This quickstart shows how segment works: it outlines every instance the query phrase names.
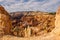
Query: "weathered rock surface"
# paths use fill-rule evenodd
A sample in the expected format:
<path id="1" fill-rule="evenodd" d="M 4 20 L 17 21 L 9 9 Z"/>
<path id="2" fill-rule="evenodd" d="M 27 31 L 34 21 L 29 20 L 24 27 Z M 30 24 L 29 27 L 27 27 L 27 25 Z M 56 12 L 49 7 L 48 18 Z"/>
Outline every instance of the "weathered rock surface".
<path id="1" fill-rule="evenodd" d="M 51 32 L 55 26 L 55 15 L 49 14 L 46 13 L 45 15 L 44 13 L 40 13 L 39 11 L 38 13 L 40 13 L 40 14 L 37 14 L 37 12 L 32 12 L 34 15 L 31 14 L 29 11 L 30 14 L 29 15 L 27 14 L 22 16 L 22 17 L 20 17 L 16 15 L 17 13 L 15 14 L 15 16 L 12 16 L 12 17 L 15 17 L 13 18 L 12 23 L 14 28 L 16 28 L 16 30 L 20 28 L 21 29 L 24 30 L 25 28 L 29 26 L 31 28 L 32 31 L 31 32 L 33 33 L 31 33 L 31 36 L 36 35 L 37 36 L 37 35 L 40 35 Z M 17 32 L 20 31 L 19 29 L 17 32 L 14 32 L 15 35 Z M 17 26 L 18 28 L 16 28 Z M 35 13 L 35 14 L 34 13 Z M 17 16 L 17 17 L 16 16 Z M 18 33 L 19 34 L 19 33 Z M 17 36 L 17 35 L 16 36 Z"/>
<path id="2" fill-rule="evenodd" d="M 59 7 L 56 13 L 56 17 L 54 18 L 56 18 L 55 23 L 55 29 L 51 32 L 57 35 L 60 35 L 60 7 Z"/>
<path id="3" fill-rule="evenodd" d="M 25 38 L 23 38 L 12 36 L 7 35 L 9 36 L 4 36 L 0 39 L 3 40 L 60 40 L 60 7 L 56 13 L 55 19 L 56 17 L 55 23 L 55 27 L 51 32 L 46 35 L 33 37 Z M 1 13 L 0 15 L 1 16 Z M 0 18 L 1 18 L 2 17 L 0 17 Z M 4 28 L 4 27 L 3 26 L 3 28 Z"/>
<path id="4" fill-rule="evenodd" d="M 11 36 L 5 36 L 2 38 L 0 39 L 3 40 L 60 40 L 60 34 L 59 36 L 60 32 L 60 18 L 59 20 L 60 16 L 59 13 L 60 15 L 60 7 L 59 9 L 56 13 L 56 18 L 55 25 L 55 29 L 53 29 L 53 31 L 48 34 L 44 36 L 32 37 L 27 38 L 23 38 Z M 8 38 L 7 39 L 7 37 L 8 37 Z"/>
<path id="5" fill-rule="evenodd" d="M 0 6 L 0 31 L 3 31 L 5 35 L 6 34 L 10 34 L 11 30 L 10 32 L 12 26 L 10 18 L 10 16 L 6 10 L 5 11 L 4 7 Z"/>

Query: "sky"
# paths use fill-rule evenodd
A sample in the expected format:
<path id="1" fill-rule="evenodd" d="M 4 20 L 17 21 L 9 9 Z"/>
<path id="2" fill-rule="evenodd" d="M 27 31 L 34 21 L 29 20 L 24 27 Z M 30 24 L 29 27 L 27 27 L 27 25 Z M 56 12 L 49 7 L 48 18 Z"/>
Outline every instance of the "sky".
<path id="1" fill-rule="evenodd" d="M 4 6 L 5 9 L 9 12 L 24 11 L 38 11 L 51 12 L 56 12 L 57 9 L 60 5 L 60 0 L 0 0 L 0 5 Z"/>

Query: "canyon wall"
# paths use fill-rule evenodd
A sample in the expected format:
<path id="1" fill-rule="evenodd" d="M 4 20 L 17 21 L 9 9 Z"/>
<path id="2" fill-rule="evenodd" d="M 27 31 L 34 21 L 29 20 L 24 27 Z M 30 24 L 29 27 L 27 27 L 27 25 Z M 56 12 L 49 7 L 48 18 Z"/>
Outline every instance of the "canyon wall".
<path id="1" fill-rule="evenodd" d="M 9 13 L 6 11 L 5 11 L 4 7 L 0 6 L 0 28 L 2 32 L 3 30 L 4 34 L 10 34 L 11 30 L 10 32 L 12 25 L 12 23 L 11 22 Z"/>

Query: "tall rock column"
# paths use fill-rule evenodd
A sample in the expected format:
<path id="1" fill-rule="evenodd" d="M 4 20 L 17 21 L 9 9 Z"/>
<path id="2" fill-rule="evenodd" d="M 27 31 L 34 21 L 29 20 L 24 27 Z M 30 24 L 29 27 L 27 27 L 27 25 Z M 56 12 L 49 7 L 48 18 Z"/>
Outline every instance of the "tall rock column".
<path id="1" fill-rule="evenodd" d="M 56 13 L 56 17 L 54 18 L 56 18 L 55 23 L 55 29 L 51 32 L 54 33 L 56 35 L 60 35 L 60 7 L 59 7 Z"/>
<path id="2" fill-rule="evenodd" d="M 2 32 L 3 30 L 4 34 L 10 34 L 11 32 L 12 22 L 11 24 L 10 16 L 7 11 L 5 11 L 4 7 L 0 6 L 0 28 Z"/>

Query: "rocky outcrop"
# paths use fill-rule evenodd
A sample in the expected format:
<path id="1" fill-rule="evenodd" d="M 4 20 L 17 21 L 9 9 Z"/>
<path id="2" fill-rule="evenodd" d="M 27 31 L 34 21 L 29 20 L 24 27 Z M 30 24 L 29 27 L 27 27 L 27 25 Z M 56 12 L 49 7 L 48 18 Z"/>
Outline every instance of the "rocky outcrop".
<path id="1" fill-rule="evenodd" d="M 56 13 L 56 17 L 54 18 L 56 18 L 55 23 L 55 29 L 51 32 L 54 33 L 56 35 L 60 35 L 60 7 L 59 7 Z"/>
<path id="2" fill-rule="evenodd" d="M 35 36 L 42 35 L 46 33 L 48 33 L 51 32 L 55 28 L 55 15 L 52 15 L 52 14 L 47 14 L 47 13 L 40 13 L 40 12 L 29 12 L 29 14 L 26 14 L 26 15 L 25 14 L 22 17 L 20 17 L 16 15 L 17 13 L 15 15 L 14 19 L 12 20 L 12 24 L 13 24 L 13 29 L 18 30 L 18 31 L 15 31 L 13 32 L 14 35 L 18 36 L 21 29 L 22 29 L 22 31 L 29 26 L 29 28 L 31 28 L 31 36 L 34 36 L 35 35 Z M 21 35 L 23 35 L 24 32 L 21 32 L 22 34 Z M 34 15 L 30 14 L 33 13 Z M 26 12 L 27 13 L 27 12 Z M 35 14 L 34 13 L 35 13 Z M 37 14 L 38 13 L 38 14 Z M 13 17 L 13 16 L 12 16 Z M 17 17 L 16 17 L 17 16 Z M 19 29 L 19 30 L 18 29 Z"/>
<path id="3" fill-rule="evenodd" d="M 6 34 L 10 34 L 12 32 L 10 31 L 12 26 L 10 18 L 10 16 L 6 10 L 5 11 L 4 7 L 0 6 L 0 31 L 3 31 L 5 35 Z"/>
<path id="4" fill-rule="evenodd" d="M 56 18 L 55 16 L 56 19 L 55 24 L 55 28 L 48 34 L 44 36 L 31 37 L 27 38 L 14 37 L 15 36 L 11 37 L 13 36 L 5 36 L 1 39 L 4 40 L 2 39 L 7 40 L 7 39 L 11 40 L 30 40 L 28 39 L 33 40 L 60 40 L 60 7 L 56 13 Z M 7 38 L 7 37 L 8 37 L 9 38 Z"/>
<path id="5" fill-rule="evenodd" d="M 9 13 L 7 11 L 5 11 L 4 7 L 0 6 L 0 15 L 1 17 L 0 17 L 0 27 L 1 27 L 0 29 L 3 31 L 2 33 L 4 33 L 4 34 L 10 34 L 11 33 L 11 29 L 12 29 L 12 34 L 17 36 L 23 36 L 23 37 L 25 36 L 25 33 L 24 32 L 25 32 L 25 28 L 26 28 L 26 30 L 28 30 L 28 25 L 30 30 L 30 32 L 26 34 L 29 34 L 30 36 L 34 36 L 34 35 L 37 36 L 37 35 L 42 35 L 46 33 L 48 33 L 51 32 L 54 29 L 55 26 L 55 15 L 44 13 L 43 12 L 24 12 L 25 14 L 22 14 L 20 13 L 20 16 L 19 13 L 13 14 L 12 17 L 10 17 Z M 12 20 L 10 18 L 12 18 Z M 13 22 L 11 23 L 11 21 Z M 30 35 L 29 33 L 31 33 Z M 13 24 L 13 27 L 12 27 Z M 39 13 L 37 14 L 37 13 Z M 32 14 L 31 13 L 32 13 Z M 13 18 L 12 17 L 13 17 Z M 30 28 L 31 28 L 31 29 Z"/>

